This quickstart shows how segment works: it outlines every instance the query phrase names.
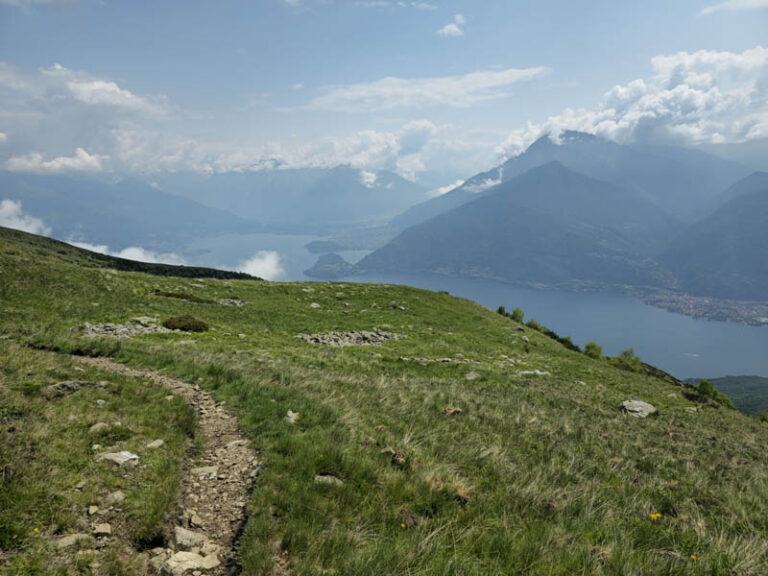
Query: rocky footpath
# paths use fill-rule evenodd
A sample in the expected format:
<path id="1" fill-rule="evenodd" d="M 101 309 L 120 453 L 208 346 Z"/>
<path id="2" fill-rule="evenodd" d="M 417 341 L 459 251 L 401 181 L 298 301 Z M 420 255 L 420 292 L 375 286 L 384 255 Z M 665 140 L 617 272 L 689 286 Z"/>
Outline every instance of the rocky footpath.
<path id="1" fill-rule="evenodd" d="M 235 418 L 226 411 L 224 403 L 218 403 L 198 386 L 153 371 L 133 369 L 106 358 L 82 358 L 82 362 L 100 369 L 130 376 L 149 379 L 186 399 L 189 404 L 196 408 L 199 416 L 198 433 L 204 440 L 204 451 L 198 462 L 187 470 L 182 481 L 179 512 L 169 531 L 168 544 L 151 550 L 149 564 L 153 573 L 170 576 L 201 575 L 220 576 L 231 573 L 238 566 L 235 551 L 236 539 L 246 520 L 246 510 L 250 492 L 260 469 L 256 453 L 251 444 L 238 430 Z"/>

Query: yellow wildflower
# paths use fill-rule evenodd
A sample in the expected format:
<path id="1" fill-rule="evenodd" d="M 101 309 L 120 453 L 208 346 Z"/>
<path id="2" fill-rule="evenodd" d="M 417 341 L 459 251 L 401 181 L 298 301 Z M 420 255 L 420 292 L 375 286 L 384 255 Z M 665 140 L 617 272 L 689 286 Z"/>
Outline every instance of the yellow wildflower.
<path id="1" fill-rule="evenodd" d="M 694 554 L 693 554 L 689 557 L 693 560 L 696 560 L 697 558 L 698 557 Z"/>
<path id="2" fill-rule="evenodd" d="M 406 528 L 406 524 L 405 523 L 401 523 L 401 528 L 405 529 Z"/>
<path id="3" fill-rule="evenodd" d="M 39 533 L 39 528 L 35 527 L 33 531 L 35 534 Z"/>

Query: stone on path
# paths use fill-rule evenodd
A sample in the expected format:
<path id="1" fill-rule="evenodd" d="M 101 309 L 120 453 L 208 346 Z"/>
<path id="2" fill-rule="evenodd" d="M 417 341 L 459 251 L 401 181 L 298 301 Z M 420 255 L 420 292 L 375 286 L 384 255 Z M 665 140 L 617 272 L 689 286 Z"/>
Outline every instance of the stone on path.
<path id="1" fill-rule="evenodd" d="M 202 570 L 210 570 L 219 566 L 220 562 L 215 555 L 206 556 L 204 557 L 196 553 L 184 551 L 179 551 L 172 555 L 165 563 L 163 567 L 163 573 L 170 576 L 182 576 L 187 573 Z"/>
<path id="2" fill-rule="evenodd" d="M 180 526 L 176 526 L 174 529 L 174 534 L 176 545 L 182 550 L 188 550 L 195 547 L 202 547 L 207 541 L 207 537 L 202 534 L 194 532 Z"/>
<path id="3" fill-rule="evenodd" d="M 110 536 L 112 532 L 111 525 L 107 523 L 103 523 L 96 526 L 93 530 L 93 535 L 99 537 L 103 537 Z"/>

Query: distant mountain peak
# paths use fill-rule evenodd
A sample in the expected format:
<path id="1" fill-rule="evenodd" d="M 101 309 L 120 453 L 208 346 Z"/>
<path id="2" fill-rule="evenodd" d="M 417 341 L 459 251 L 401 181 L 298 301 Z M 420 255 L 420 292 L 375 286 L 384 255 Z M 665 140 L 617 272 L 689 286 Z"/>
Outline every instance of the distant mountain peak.
<path id="1" fill-rule="evenodd" d="M 552 132 L 545 134 L 537 139 L 534 143 L 530 145 L 526 152 L 538 149 L 545 149 L 555 146 L 590 142 L 594 142 L 603 139 L 593 134 L 571 130 L 562 131 L 558 137 Z"/>

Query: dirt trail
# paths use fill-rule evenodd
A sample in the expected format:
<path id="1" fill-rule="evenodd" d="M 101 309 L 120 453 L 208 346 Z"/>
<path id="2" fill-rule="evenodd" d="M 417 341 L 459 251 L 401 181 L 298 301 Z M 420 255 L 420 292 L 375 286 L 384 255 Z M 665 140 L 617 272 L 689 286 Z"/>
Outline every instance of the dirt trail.
<path id="1" fill-rule="evenodd" d="M 146 378 L 182 397 L 197 410 L 199 417 L 198 433 L 203 436 L 204 448 L 202 456 L 193 466 L 188 467 L 182 481 L 180 502 L 181 506 L 173 527 L 169 531 L 171 536 L 166 549 L 153 549 L 150 563 L 155 573 L 175 575 L 199 573 L 214 576 L 236 573 L 237 567 L 234 546 L 246 519 L 246 506 L 253 483 L 259 472 L 257 453 L 239 431 L 235 418 L 226 412 L 222 404 L 217 404 L 209 394 L 196 385 L 146 369 L 133 369 L 106 358 L 81 358 L 80 362 L 96 368 L 132 377 Z"/>

